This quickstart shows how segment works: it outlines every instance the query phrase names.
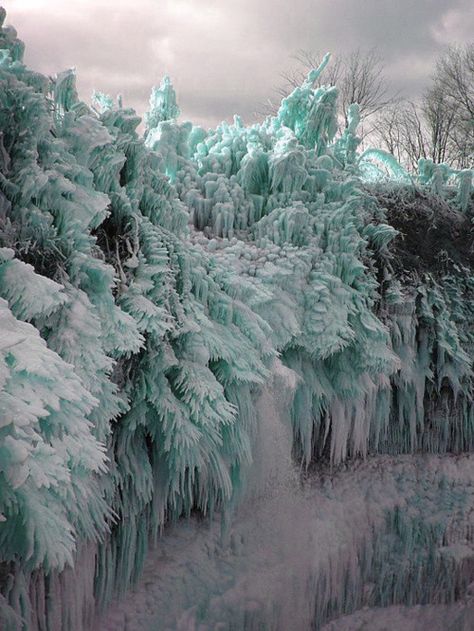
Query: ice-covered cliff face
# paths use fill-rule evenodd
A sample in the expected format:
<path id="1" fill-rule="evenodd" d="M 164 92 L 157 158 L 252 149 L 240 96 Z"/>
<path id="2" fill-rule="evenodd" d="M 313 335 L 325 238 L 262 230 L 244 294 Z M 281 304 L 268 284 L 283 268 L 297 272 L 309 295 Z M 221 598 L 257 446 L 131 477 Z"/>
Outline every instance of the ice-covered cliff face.
<path id="1" fill-rule="evenodd" d="M 474 429 L 472 398 L 472 173 L 423 162 L 416 178 L 405 173 L 392 157 L 377 150 L 357 154 L 357 106 L 352 106 L 347 129 L 336 138 L 336 87 L 313 88 L 329 57 L 283 102 L 277 116 L 248 128 L 239 119 L 209 131 L 175 120 L 180 111 L 169 79 L 153 91 L 143 139 L 136 133 L 140 117 L 99 93 L 90 108 L 78 99 L 72 70 L 49 79 L 27 69 L 22 62 L 23 47 L 12 28 L 1 27 L 0 48 L 0 610 L 3 628 L 41 630 L 108 628 L 197 629 L 317 628 L 336 616 L 364 606 L 448 602 L 463 596 L 472 577 L 472 460 Z M 115 597 L 126 603 L 125 592 L 139 580 L 144 566 L 149 585 L 139 583 L 142 608 L 105 610 Z"/>

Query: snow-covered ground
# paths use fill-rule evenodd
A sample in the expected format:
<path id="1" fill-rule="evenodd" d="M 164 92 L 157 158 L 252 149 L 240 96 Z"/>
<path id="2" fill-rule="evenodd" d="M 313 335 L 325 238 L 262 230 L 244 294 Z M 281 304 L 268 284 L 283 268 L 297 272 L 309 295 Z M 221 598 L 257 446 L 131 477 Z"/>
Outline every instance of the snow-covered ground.
<path id="1" fill-rule="evenodd" d="M 410 495 L 422 488 L 427 493 L 445 476 L 453 485 L 469 489 L 472 497 L 474 475 L 474 457 L 432 457 L 378 457 L 369 462 L 359 464 L 298 490 L 291 486 L 268 494 L 241 509 L 227 532 L 221 533 L 221 524 L 192 520 L 170 527 L 147 563 L 140 583 L 120 601 L 113 603 L 106 615 L 98 622 L 97 631 L 161 631 L 175 629 L 181 631 L 274 629 L 283 631 L 310 629 L 316 603 L 327 603 L 327 599 L 341 593 L 341 588 L 348 575 L 353 577 L 354 588 L 364 592 L 368 587 L 358 583 L 358 559 L 365 544 L 370 545 L 372 531 L 383 526 L 385 513 L 397 506 L 407 506 L 401 491 L 401 484 Z M 465 610 L 460 603 L 446 608 L 442 606 L 415 608 L 392 607 L 381 611 L 364 611 L 327 627 L 326 631 L 418 629 L 474 629 L 474 624 L 470 627 L 447 627 L 445 623 Z M 428 497 L 427 506 L 432 503 L 430 518 L 435 518 L 437 506 Z"/>
<path id="2" fill-rule="evenodd" d="M 470 599 L 448 605 L 430 605 L 409 607 L 395 606 L 384 608 L 365 609 L 327 624 L 321 631 L 472 631 L 474 627 L 474 601 Z"/>
<path id="3" fill-rule="evenodd" d="M 336 616 L 352 594 L 354 610 L 363 607 L 374 589 L 374 584 L 365 584 L 360 571 L 361 561 L 374 553 L 374 535 L 386 528 L 387 518 L 398 507 L 405 513 L 442 526 L 448 534 L 440 553 L 463 556 L 469 561 L 474 551 L 465 537 L 469 535 L 469 507 L 474 506 L 474 456 L 380 456 L 346 465 L 336 472 L 314 475 L 302 486 L 289 458 L 291 439 L 287 425 L 277 414 L 281 403 L 273 393 L 265 393 L 260 402 L 262 439 L 258 440 L 253 476 L 260 482 L 227 520 L 214 519 L 211 523 L 195 518 L 169 526 L 154 552 L 149 556 L 141 580 L 135 588 L 112 605 L 96 625 L 96 631 L 198 631 L 309 630 Z M 365 610 L 327 626 L 326 631 L 439 629 L 468 629 L 473 627 L 447 627 L 442 621 L 453 620 L 465 610 L 460 603 L 449 606 L 415 608 L 393 607 L 380 610 Z M 458 558 L 457 568 L 462 566 L 464 559 Z"/>

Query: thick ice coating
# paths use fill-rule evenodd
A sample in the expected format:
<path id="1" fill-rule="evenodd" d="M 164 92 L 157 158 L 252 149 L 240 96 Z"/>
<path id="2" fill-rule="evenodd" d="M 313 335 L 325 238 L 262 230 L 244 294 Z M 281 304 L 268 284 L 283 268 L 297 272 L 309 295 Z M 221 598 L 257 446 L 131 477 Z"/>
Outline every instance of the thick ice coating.
<path id="1" fill-rule="evenodd" d="M 283 598 L 306 593 L 303 625 L 317 629 L 334 617 L 362 606 L 452 601 L 464 593 L 469 582 L 473 498 L 470 459 L 452 456 L 474 449 L 472 251 L 469 233 L 473 208 L 472 172 L 421 161 L 418 175 L 407 174 L 392 156 L 376 149 L 358 152 L 358 104 L 350 106 L 347 128 L 338 133 L 336 86 L 314 87 L 330 57 L 282 102 L 277 115 L 247 127 L 239 117 L 210 131 L 180 120 L 176 96 L 169 77 L 153 90 L 142 136 L 138 114 L 98 92 L 90 106 L 79 100 L 72 69 L 48 79 L 23 64 L 23 46 L 12 27 L 0 27 L 0 627 L 7 630 L 86 631 L 111 602 L 137 583 L 154 544 L 177 555 L 179 572 L 154 593 L 149 619 L 152 629 L 289 629 L 293 608 Z M 297 558 L 290 590 L 257 591 L 280 570 L 278 546 L 246 544 L 259 523 L 280 534 L 288 563 Z M 174 544 L 190 530 L 199 534 L 197 583 Z M 218 547 L 213 532 L 206 540 L 200 517 L 223 520 Z M 357 459 L 369 459 L 366 472 L 330 477 L 337 467 L 363 467 Z M 125 613 L 114 628 L 110 619 L 98 628 L 135 629 Z M 307 475 L 314 483 L 310 495 L 300 496 L 300 480 Z M 347 506 L 360 530 L 355 537 L 343 506 Z M 384 505 L 382 469 L 386 466 L 389 487 Z M 367 503 L 372 512 L 351 504 L 351 497 Z M 301 517 L 293 542 L 290 514 L 297 520 Z M 158 538 L 173 521 L 174 536 Z M 217 584 L 230 587 L 226 593 L 214 592 Z M 315 554 L 326 543 L 329 557 Z M 422 454 L 431 456 L 423 474 Z M 377 491 L 367 500 L 372 478 Z M 428 577 L 444 581 L 438 589 Z M 246 608 L 239 607 L 246 587 Z"/>

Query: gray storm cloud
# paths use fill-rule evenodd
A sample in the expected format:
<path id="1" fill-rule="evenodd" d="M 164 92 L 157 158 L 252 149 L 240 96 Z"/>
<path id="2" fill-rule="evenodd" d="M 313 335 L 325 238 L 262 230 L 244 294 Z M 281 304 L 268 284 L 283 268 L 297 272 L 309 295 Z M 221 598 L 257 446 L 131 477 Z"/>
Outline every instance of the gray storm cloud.
<path id="1" fill-rule="evenodd" d="M 77 69 L 78 87 L 83 100 L 89 101 L 93 88 L 114 95 L 121 92 L 125 102 L 142 114 L 146 109 L 150 89 L 165 73 L 170 74 L 176 87 L 183 117 L 205 125 L 212 125 L 237 113 L 250 122 L 261 104 L 271 98 L 283 72 L 292 65 L 291 57 L 299 49 L 343 52 L 356 48 L 378 48 L 387 63 L 387 73 L 395 88 L 411 95 L 427 80 L 437 54 L 448 44 L 468 42 L 474 29 L 474 11 L 469 0 L 281 0 L 114 0 L 11 0 L 4 2 L 8 22 L 14 25 L 27 46 L 26 61 L 32 67 L 48 75 L 74 65 Z"/>

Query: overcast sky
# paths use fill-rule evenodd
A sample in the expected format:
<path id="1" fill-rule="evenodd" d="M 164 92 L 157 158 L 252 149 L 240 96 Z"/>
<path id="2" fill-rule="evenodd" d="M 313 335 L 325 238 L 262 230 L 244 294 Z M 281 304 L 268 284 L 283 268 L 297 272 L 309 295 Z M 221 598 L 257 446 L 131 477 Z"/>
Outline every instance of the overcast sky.
<path id="1" fill-rule="evenodd" d="M 338 52 L 377 47 L 386 61 L 388 75 L 394 87 L 412 96 L 426 82 L 438 53 L 449 43 L 465 43 L 474 39 L 474 0 L 4 0 L 8 23 L 13 24 L 26 45 L 26 62 L 35 69 L 50 75 L 69 67 L 76 66 L 80 96 L 89 103 L 93 88 L 114 95 L 121 93 L 126 103 L 142 114 L 146 109 L 151 86 L 158 83 L 164 74 L 169 74 L 176 88 L 183 118 L 207 126 L 232 117 L 234 113 L 241 114 L 246 122 L 254 120 L 254 112 L 269 98 L 274 98 L 275 88 L 282 83 L 281 74 L 292 66 L 291 58 L 299 49 Z"/>

